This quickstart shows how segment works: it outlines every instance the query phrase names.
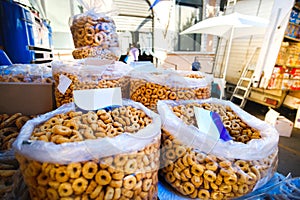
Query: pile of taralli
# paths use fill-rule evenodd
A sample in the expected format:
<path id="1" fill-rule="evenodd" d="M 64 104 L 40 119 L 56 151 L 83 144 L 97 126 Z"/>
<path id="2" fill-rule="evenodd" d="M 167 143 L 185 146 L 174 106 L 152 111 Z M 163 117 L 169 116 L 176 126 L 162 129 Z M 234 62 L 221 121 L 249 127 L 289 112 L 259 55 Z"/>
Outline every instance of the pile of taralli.
<path id="1" fill-rule="evenodd" d="M 141 103 L 152 110 L 156 112 L 157 102 L 160 100 L 182 100 L 201 99 L 205 99 L 210 97 L 210 84 L 201 73 L 192 73 L 186 74 L 178 72 L 170 71 L 158 71 L 156 72 L 134 72 L 130 73 L 130 99 Z"/>
<path id="2" fill-rule="evenodd" d="M 12 150 L 12 145 L 15 140 L 19 134 L 19 132 L 22 127 L 32 116 L 27 116 L 20 113 L 16 113 L 14 114 L 0 114 L 0 199 L 8 198 L 9 195 L 17 185 L 16 180 L 19 179 L 14 176 L 20 175 L 18 172 L 18 164 L 15 159 L 14 153 Z"/>
<path id="3" fill-rule="evenodd" d="M 124 100 L 124 105 L 116 108 L 109 108 L 86 112 L 76 111 L 74 103 L 65 104 L 56 110 L 33 119 L 26 123 L 14 145 L 16 157 L 20 164 L 20 168 L 29 191 L 31 199 L 146 199 L 157 199 L 158 192 L 157 188 L 158 178 L 161 129 L 160 117 L 140 104 Z"/>
<path id="4" fill-rule="evenodd" d="M 101 12 L 96 12 L 98 11 L 94 8 L 84 13 L 73 16 L 70 21 L 70 29 L 72 34 L 74 45 L 76 49 L 72 53 L 74 59 L 81 59 L 89 57 L 96 57 L 100 59 L 105 59 L 118 61 L 120 54 L 118 36 L 116 30 L 116 25 L 112 18 Z"/>
<path id="5" fill-rule="evenodd" d="M 120 87 L 122 91 L 122 98 L 128 98 L 129 94 L 129 81 L 128 74 L 132 68 L 121 62 L 113 62 L 110 64 L 101 65 L 93 64 L 88 64 L 84 61 L 72 62 L 52 62 L 52 71 L 55 87 L 54 91 L 56 103 L 57 107 L 58 107 L 66 103 L 74 102 L 73 91 L 76 90 L 99 89 L 104 88 L 113 88 Z M 62 85 L 67 85 L 63 90 L 58 86 Z"/>
<path id="6" fill-rule="evenodd" d="M 190 198 L 207 199 L 230 199 L 243 196 L 260 187 L 272 178 L 277 168 L 278 142 L 278 135 L 274 127 L 250 115 L 232 103 L 216 99 L 206 99 L 208 100 L 188 101 L 162 101 L 158 102 L 158 111 L 162 120 L 161 167 L 160 174 L 168 184 L 182 195 Z M 205 133 L 197 128 L 197 123 L 195 118 L 194 107 L 202 108 L 219 114 L 226 129 L 232 140 L 226 142 L 221 139 L 215 141 Z"/>

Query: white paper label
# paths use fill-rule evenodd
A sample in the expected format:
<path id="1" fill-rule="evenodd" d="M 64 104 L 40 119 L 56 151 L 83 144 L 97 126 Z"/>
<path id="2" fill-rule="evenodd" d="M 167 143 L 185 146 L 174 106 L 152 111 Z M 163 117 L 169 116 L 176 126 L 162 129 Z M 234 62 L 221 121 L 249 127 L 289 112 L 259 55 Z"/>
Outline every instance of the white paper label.
<path id="1" fill-rule="evenodd" d="M 218 141 L 220 137 L 220 134 L 210 114 L 211 111 L 203 109 L 204 108 L 194 107 L 194 111 L 196 119 L 196 120 L 199 130 L 205 134 L 206 134 L 208 140 L 206 141 L 207 145 L 212 149 L 214 146 Z"/>
<path id="2" fill-rule="evenodd" d="M 59 91 L 60 92 L 63 94 L 64 94 L 72 82 L 73 81 L 66 76 L 61 74 L 59 77 L 59 83 L 57 87 L 57 88 Z"/>
<path id="3" fill-rule="evenodd" d="M 121 90 L 120 86 L 115 88 L 94 89 L 84 90 L 75 90 L 73 91 L 74 103 L 80 108 L 86 110 L 95 110 L 109 106 L 116 105 L 122 106 L 122 99 Z"/>

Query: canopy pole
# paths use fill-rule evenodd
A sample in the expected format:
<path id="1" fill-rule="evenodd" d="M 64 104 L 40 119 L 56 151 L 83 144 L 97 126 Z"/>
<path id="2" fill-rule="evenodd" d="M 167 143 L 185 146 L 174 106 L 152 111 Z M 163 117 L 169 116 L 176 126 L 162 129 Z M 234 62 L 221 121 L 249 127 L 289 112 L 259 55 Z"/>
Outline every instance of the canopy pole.
<path id="1" fill-rule="evenodd" d="M 229 60 L 232 43 L 234 30 L 234 27 L 232 27 L 231 30 L 228 44 L 228 48 L 226 56 L 224 68 L 222 80 L 222 85 L 220 99 L 222 99 L 224 95 L 225 91 L 226 83 L 226 75 L 227 73 Z"/>

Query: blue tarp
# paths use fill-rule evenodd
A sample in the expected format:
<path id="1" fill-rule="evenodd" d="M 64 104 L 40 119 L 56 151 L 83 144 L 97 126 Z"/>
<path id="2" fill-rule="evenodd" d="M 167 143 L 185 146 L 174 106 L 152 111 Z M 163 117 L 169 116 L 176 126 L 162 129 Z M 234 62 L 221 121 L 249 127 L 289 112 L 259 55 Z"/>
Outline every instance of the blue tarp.
<path id="1" fill-rule="evenodd" d="M 300 177 L 292 178 L 291 175 L 287 175 L 286 177 L 281 174 L 275 173 L 271 180 L 262 187 L 240 198 L 236 198 L 236 200 L 266 200 L 264 199 L 273 200 L 279 199 L 290 200 L 300 200 Z M 176 192 L 164 182 L 159 182 L 158 187 L 158 195 L 159 199 L 164 200 L 187 200 L 191 198 L 185 197 Z"/>

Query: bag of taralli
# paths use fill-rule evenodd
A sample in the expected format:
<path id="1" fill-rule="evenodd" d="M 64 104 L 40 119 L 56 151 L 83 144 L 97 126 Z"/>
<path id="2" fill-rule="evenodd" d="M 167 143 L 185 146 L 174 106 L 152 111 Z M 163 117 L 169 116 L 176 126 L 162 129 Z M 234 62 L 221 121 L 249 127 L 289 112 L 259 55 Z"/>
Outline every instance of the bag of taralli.
<path id="1" fill-rule="evenodd" d="M 113 13 L 113 6 L 110 1 L 98 0 L 89 1 L 85 0 L 78 0 L 79 4 L 85 9 L 85 13 L 78 14 L 70 18 L 70 28 L 75 48 L 72 54 L 75 59 L 80 59 L 88 57 L 95 57 L 103 59 L 115 60 L 119 60 L 120 55 L 120 51 L 118 37 L 116 30 L 116 26 L 114 20 L 110 17 Z"/>
<path id="2" fill-rule="evenodd" d="M 13 145 L 20 168 L 32 199 L 91 199 L 157 199 L 157 191 L 159 160 L 159 150 L 161 134 L 161 123 L 159 115 L 146 108 L 140 103 L 124 100 L 123 106 L 106 108 L 88 112 L 76 111 L 74 103 L 65 104 L 54 111 L 39 116 L 27 122 Z"/>
<path id="3" fill-rule="evenodd" d="M 278 145 L 279 135 L 275 128 L 263 121 L 249 114 L 231 102 L 212 98 L 204 100 L 186 101 L 158 101 L 158 111 L 162 120 L 162 129 L 161 162 L 160 173 L 166 182 L 173 188 L 183 196 L 196 199 L 231 199 L 236 197 L 240 197 L 260 187 L 273 177 L 274 173 L 277 169 L 278 155 Z M 223 124 L 224 128 L 218 130 L 224 130 L 217 139 L 211 136 L 211 124 L 207 122 L 205 126 L 200 122 L 208 118 L 200 118 L 196 120 L 195 114 L 199 109 L 203 112 L 208 111 L 212 119 Z M 203 128 L 198 129 L 198 125 Z"/>
<path id="4" fill-rule="evenodd" d="M 54 82 L 55 87 L 54 91 L 56 103 L 57 107 L 58 107 L 66 103 L 73 102 L 74 100 L 73 95 L 73 91 L 76 90 L 101 89 L 106 88 L 113 88 L 120 87 L 122 92 L 122 98 L 129 98 L 129 78 L 127 75 L 132 69 L 130 66 L 124 63 L 116 61 L 112 61 L 111 63 L 100 64 L 98 63 L 99 59 L 87 58 L 89 59 L 84 59 L 73 62 L 74 61 L 54 61 L 51 63 L 52 67 L 52 71 Z"/>
<path id="5" fill-rule="evenodd" d="M 206 80 L 204 76 L 188 76 L 191 74 L 180 74 L 175 71 L 163 70 L 159 70 L 155 71 L 146 72 L 134 71 L 130 72 L 130 99 L 141 103 L 152 110 L 156 112 L 157 102 L 160 100 L 178 100 L 201 99 L 205 99 L 210 97 L 210 83 Z"/>

